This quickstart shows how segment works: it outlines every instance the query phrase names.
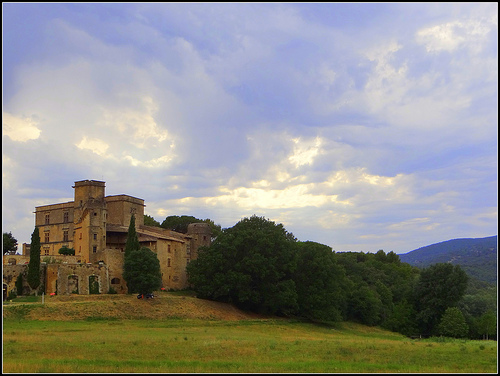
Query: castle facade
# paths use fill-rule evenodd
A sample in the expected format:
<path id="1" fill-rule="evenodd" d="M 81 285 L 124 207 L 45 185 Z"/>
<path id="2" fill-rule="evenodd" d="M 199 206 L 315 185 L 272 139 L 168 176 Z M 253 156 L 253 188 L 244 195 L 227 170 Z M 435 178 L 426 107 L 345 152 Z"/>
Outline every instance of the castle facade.
<path id="1" fill-rule="evenodd" d="M 184 234 L 161 228 L 144 225 L 144 200 L 124 194 L 105 197 L 105 182 L 93 180 L 76 181 L 74 187 L 74 201 L 35 207 L 35 226 L 39 228 L 41 244 L 42 278 L 45 293 L 70 294 L 108 293 L 111 289 L 119 293 L 127 293 L 127 287 L 122 275 L 126 240 L 131 217 L 135 215 L 135 225 L 140 245 L 147 247 L 157 254 L 162 274 L 162 287 L 169 289 L 181 289 L 188 286 L 186 268 L 189 261 L 197 258 L 197 251 L 200 246 L 209 246 L 211 242 L 211 229 L 207 223 L 193 223 L 188 226 L 188 232 Z M 23 256 L 4 256 L 3 275 L 4 290 L 11 291 L 19 274 L 26 273 L 30 247 L 23 246 Z M 74 256 L 59 255 L 59 249 L 63 247 L 72 248 L 76 251 Z"/>

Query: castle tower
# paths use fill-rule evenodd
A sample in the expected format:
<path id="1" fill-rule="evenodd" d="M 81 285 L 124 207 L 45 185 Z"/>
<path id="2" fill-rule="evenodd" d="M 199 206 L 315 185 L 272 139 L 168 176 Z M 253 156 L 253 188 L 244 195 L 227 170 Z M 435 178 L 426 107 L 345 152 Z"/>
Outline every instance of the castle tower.
<path id="1" fill-rule="evenodd" d="M 192 260 L 197 259 L 198 253 L 198 249 L 202 246 L 211 246 L 211 237 L 212 233 L 209 223 L 201 223 L 192 223 L 188 225 L 187 234 L 191 237 L 190 244 L 190 259 Z"/>
<path id="2" fill-rule="evenodd" d="M 105 182 L 92 180 L 84 180 L 82 181 L 77 181 L 73 187 L 75 189 L 74 193 L 75 197 L 74 202 L 74 244 L 75 254 L 82 256 L 82 262 L 96 262 L 94 255 L 99 251 L 104 249 L 106 245 L 106 227 L 107 213 L 105 199 Z"/>

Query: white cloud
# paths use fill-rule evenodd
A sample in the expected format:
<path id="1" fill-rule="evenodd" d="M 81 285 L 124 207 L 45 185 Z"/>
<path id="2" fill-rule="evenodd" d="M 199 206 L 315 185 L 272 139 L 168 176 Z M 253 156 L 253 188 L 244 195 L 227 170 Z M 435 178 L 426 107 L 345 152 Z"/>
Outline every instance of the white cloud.
<path id="1" fill-rule="evenodd" d="M 37 126 L 39 124 L 31 118 L 27 117 L 23 117 L 15 116 L 7 112 L 3 112 L 3 120 L 2 118 L 3 125 L 2 129 L 4 134 L 14 141 L 25 142 L 29 140 L 33 140 L 39 138 L 41 131 Z"/>
<path id="2" fill-rule="evenodd" d="M 494 13 L 489 16 L 480 18 L 472 18 L 452 21 L 418 30 L 415 36 L 417 43 L 424 45 L 428 52 L 438 52 L 443 51 L 452 52 L 459 48 L 465 46 L 477 54 L 482 48 L 486 35 L 494 29 L 497 25 L 497 15 Z"/>
<path id="3" fill-rule="evenodd" d="M 108 150 L 109 146 L 108 144 L 103 141 L 99 139 L 93 138 L 88 138 L 85 136 L 78 144 L 74 144 L 80 149 L 85 150 L 89 150 L 98 155 L 102 156 L 106 156 L 106 151 Z"/>

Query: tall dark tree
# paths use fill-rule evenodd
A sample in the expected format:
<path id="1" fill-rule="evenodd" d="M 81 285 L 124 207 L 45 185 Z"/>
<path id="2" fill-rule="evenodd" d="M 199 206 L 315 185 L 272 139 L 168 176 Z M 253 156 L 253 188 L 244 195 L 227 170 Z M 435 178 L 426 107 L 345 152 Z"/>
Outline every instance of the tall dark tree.
<path id="1" fill-rule="evenodd" d="M 17 295 L 23 295 L 23 275 L 24 274 L 20 273 L 17 278 L 15 283 L 16 291 Z"/>
<path id="2" fill-rule="evenodd" d="M 199 297 L 222 301 L 231 302 L 244 309 L 267 313 L 288 314 L 298 309 L 296 288 L 292 276 L 296 266 L 296 245 L 282 225 L 256 216 L 249 218 L 244 218 L 234 226 L 223 231 L 209 248 L 200 249 L 198 259 L 190 262 L 187 269 L 189 281 L 197 292 Z"/>
<path id="3" fill-rule="evenodd" d="M 124 272 L 123 276 L 127 284 L 128 292 L 130 293 L 136 291 L 136 287 L 134 284 L 135 279 L 128 280 L 128 276 L 132 275 L 129 273 L 125 273 L 126 267 L 129 262 L 131 257 L 134 257 L 134 251 L 138 251 L 140 249 L 140 245 L 138 237 L 135 226 L 135 216 L 136 215 L 132 214 L 130 221 L 127 237 L 125 248 L 124 257 Z"/>
<path id="4" fill-rule="evenodd" d="M 298 298 L 299 309 L 298 314 L 303 317 L 313 320 L 332 321 L 341 321 L 346 307 L 345 285 L 346 281 L 345 270 L 336 263 L 332 250 L 329 246 L 309 241 L 307 242 L 298 242 L 297 268 L 294 277 Z"/>
<path id="5" fill-rule="evenodd" d="M 132 250 L 128 257 L 125 258 L 123 276 L 126 281 L 129 288 L 129 293 L 135 293 L 146 294 L 151 293 L 161 287 L 161 275 L 160 264 L 156 254 L 147 247 L 143 247 L 138 250 Z"/>
<path id="6" fill-rule="evenodd" d="M 419 280 L 415 288 L 415 305 L 417 313 L 416 319 L 423 334 L 436 334 L 437 326 L 447 308 L 456 306 L 459 301 L 463 297 L 467 287 L 468 277 L 466 273 L 461 269 L 459 265 L 453 265 L 449 263 L 437 263 L 421 271 Z"/>
<path id="7" fill-rule="evenodd" d="M 18 244 L 17 239 L 14 238 L 11 232 L 7 233 L 3 232 L 3 255 L 14 255 L 16 252 L 18 248 Z"/>
<path id="8" fill-rule="evenodd" d="M 40 254 L 41 250 L 40 241 L 39 230 L 36 226 L 31 236 L 30 257 L 28 268 L 27 281 L 29 285 L 35 292 L 37 295 L 37 290 L 40 284 L 41 273 L 40 268 Z"/>
<path id="9" fill-rule="evenodd" d="M 138 238 L 138 237 L 135 226 L 135 216 L 133 213 L 130 220 L 125 248 L 125 258 L 134 250 L 139 250 L 140 248 L 140 244 Z"/>

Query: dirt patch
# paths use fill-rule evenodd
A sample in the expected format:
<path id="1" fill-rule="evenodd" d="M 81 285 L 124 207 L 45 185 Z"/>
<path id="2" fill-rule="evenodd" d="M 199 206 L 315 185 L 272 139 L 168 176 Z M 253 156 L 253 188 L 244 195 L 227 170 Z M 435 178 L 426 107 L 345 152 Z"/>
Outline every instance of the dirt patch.
<path id="1" fill-rule="evenodd" d="M 269 319 L 269 317 L 242 311 L 230 304 L 223 303 L 200 299 L 189 296 L 179 296 L 167 292 L 163 292 L 153 299 L 137 299 L 136 295 L 79 295 L 46 297 L 44 304 L 21 303 L 10 306 L 3 306 L 3 319 L 19 317 L 19 305 L 30 305 L 29 309 L 24 311 L 24 319 L 41 320 L 61 320 L 65 321 L 87 319 L 156 319 L 179 318 L 225 320 L 229 321 L 240 320 L 248 320 Z"/>

